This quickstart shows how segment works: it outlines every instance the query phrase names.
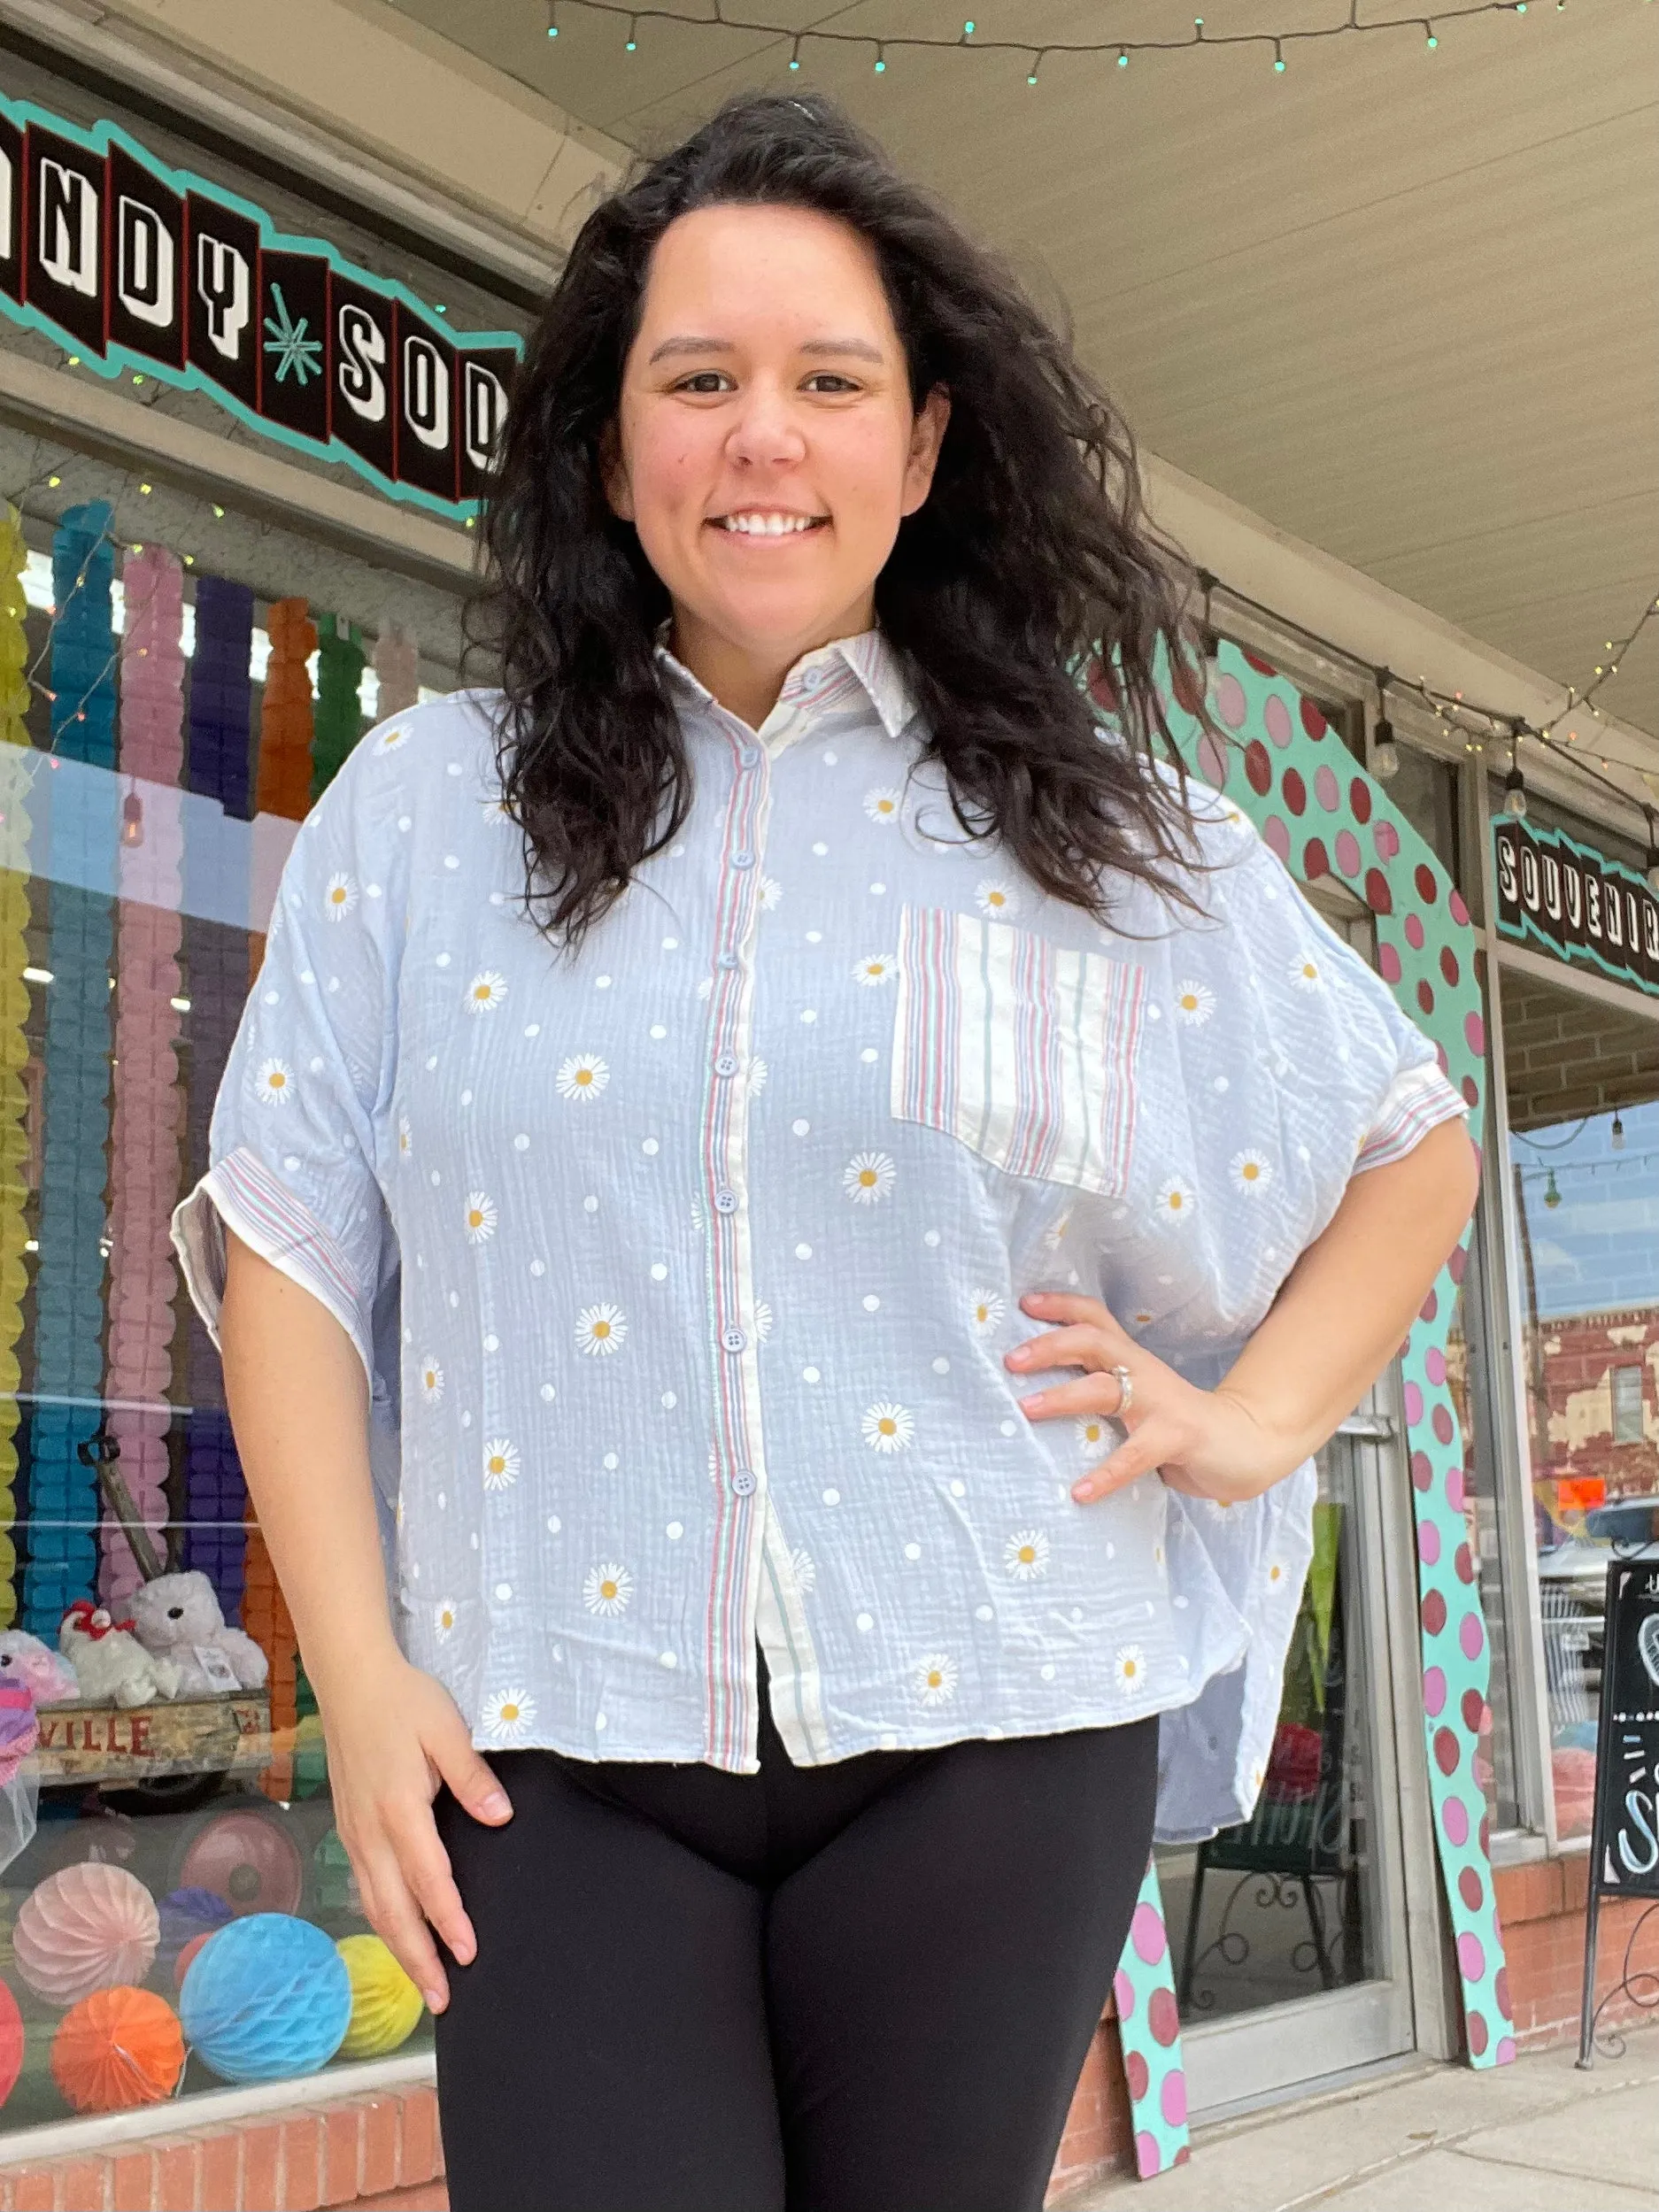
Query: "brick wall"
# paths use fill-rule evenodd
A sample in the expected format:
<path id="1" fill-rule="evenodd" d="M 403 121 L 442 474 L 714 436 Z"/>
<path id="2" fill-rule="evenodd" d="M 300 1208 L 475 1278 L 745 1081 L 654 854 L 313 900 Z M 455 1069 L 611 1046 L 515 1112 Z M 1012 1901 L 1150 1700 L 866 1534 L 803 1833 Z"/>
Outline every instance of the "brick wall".
<path id="1" fill-rule="evenodd" d="M 8 2169 L 0 2166 L 0 2212 L 448 2212 L 436 2095 L 430 2085 L 412 2085 L 211 2128 L 184 2131 L 90 2154 Z M 1132 2171 L 1132 2130 L 1115 2023 L 1107 2017 L 1098 2030 L 1080 2077 L 1048 2193 L 1051 2203 L 1116 2167 Z"/>
<path id="2" fill-rule="evenodd" d="M 1495 1870 L 1496 1904 L 1506 1938 L 1510 1992 L 1517 2040 L 1524 2048 L 1577 2042 L 1584 1958 L 1584 1920 L 1588 1874 L 1588 1854 L 1578 1853 Z M 1603 1903 L 1601 1914 L 1596 1994 L 1598 2003 L 1624 1973 L 1626 1945 L 1644 1908 L 1639 1901 Z M 1659 1918 L 1658 1914 L 1644 1931 L 1630 1960 L 1631 1972 L 1659 1973 Z M 1623 2000 L 1603 2015 L 1603 2027 L 1630 2024 L 1649 2015 Z"/>
<path id="3" fill-rule="evenodd" d="M 1623 1014 L 1609 1004 L 1507 970 L 1501 970 L 1508 1104 L 1511 1128 L 1525 1130 L 1650 1099 L 1659 1094 L 1659 1021 Z"/>

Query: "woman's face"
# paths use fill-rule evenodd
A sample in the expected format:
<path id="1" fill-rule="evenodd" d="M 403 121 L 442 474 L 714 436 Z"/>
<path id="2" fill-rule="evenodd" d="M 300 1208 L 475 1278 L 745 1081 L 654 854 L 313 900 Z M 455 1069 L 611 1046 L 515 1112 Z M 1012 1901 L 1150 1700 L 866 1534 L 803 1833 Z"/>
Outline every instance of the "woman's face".
<path id="1" fill-rule="evenodd" d="M 676 219 L 658 243 L 651 265 L 639 330 L 625 364 L 614 443 L 606 461 L 606 493 L 616 513 L 635 522 L 644 552 L 675 602 L 676 641 L 780 674 L 805 650 L 871 626 L 874 583 L 893 545 L 900 520 L 925 500 L 949 409 L 939 389 L 914 415 L 903 354 L 868 243 L 839 220 L 801 209 L 730 205 L 703 209 Z"/>

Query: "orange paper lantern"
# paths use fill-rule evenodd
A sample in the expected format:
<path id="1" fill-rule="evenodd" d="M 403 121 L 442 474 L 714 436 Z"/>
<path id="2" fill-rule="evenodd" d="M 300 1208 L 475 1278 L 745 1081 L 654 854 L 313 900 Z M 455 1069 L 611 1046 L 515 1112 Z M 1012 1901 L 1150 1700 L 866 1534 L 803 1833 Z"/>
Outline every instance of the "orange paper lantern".
<path id="1" fill-rule="evenodd" d="M 185 2054 L 181 2028 L 175 2014 L 160 1996 L 132 1986 L 118 1985 L 96 1992 L 67 2012 L 52 2041 L 50 2070 L 66 2100 L 80 2112 L 104 2112 L 132 2108 L 163 2100 L 172 2093 L 184 2066 Z"/>

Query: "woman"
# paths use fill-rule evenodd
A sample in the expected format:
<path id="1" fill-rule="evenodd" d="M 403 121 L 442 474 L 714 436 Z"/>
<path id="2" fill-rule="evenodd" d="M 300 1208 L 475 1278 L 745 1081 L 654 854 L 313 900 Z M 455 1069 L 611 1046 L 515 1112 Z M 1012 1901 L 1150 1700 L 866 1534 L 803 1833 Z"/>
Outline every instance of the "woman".
<path id="1" fill-rule="evenodd" d="M 1469 1214 L 1471 1151 L 1430 1047 L 1232 810 L 1159 767 L 1158 652 L 1192 685 L 1179 564 L 1140 520 L 1132 444 L 1106 401 L 1009 280 L 823 100 L 743 97 L 590 216 L 528 352 L 488 525 L 505 689 L 436 702 L 371 733 L 298 836 L 217 1114 L 213 1168 L 180 1220 L 194 1291 L 220 1329 L 237 1442 L 325 1722 L 336 1812 L 369 1914 L 437 2013 L 439 2089 L 453 2204 L 590 2212 L 1008 2212 L 1038 2204 L 1154 1838 L 1244 1818 L 1258 1786 L 1308 1546 L 1312 1453 L 1383 1368 Z M 1107 729 L 1072 673 L 1102 650 L 1118 725 Z M 397 1502 L 388 1611 L 375 1485 Z"/>

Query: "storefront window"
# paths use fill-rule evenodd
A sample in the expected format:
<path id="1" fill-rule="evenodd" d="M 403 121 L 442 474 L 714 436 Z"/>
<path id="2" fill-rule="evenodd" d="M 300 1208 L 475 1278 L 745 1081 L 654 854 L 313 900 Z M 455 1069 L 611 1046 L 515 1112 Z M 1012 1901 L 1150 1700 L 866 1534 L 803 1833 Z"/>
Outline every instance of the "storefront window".
<path id="1" fill-rule="evenodd" d="M 418 1994 L 367 1925 L 334 1818 L 318 1712 L 243 1480 L 215 1351 L 182 1289 L 166 1230 L 172 1207 L 205 1168 L 212 1098 L 263 947 L 259 930 L 293 830 L 374 716 L 457 683 L 462 585 L 398 572 L 236 507 L 69 448 L 56 433 L 0 427 L 0 482 L 26 488 L 24 510 L 0 509 L 0 2131 L 430 2050 L 430 2023 Z"/>
<path id="2" fill-rule="evenodd" d="M 1506 969 L 1501 983 L 1510 1137 L 1509 1167 L 1519 1250 L 1524 1397 L 1556 1821 L 1562 1837 L 1587 1835 L 1591 1823 L 1607 1567 L 1615 1558 L 1659 1553 L 1659 1003 L 1647 1014 L 1635 996 L 1631 1012 L 1571 989 Z"/>

